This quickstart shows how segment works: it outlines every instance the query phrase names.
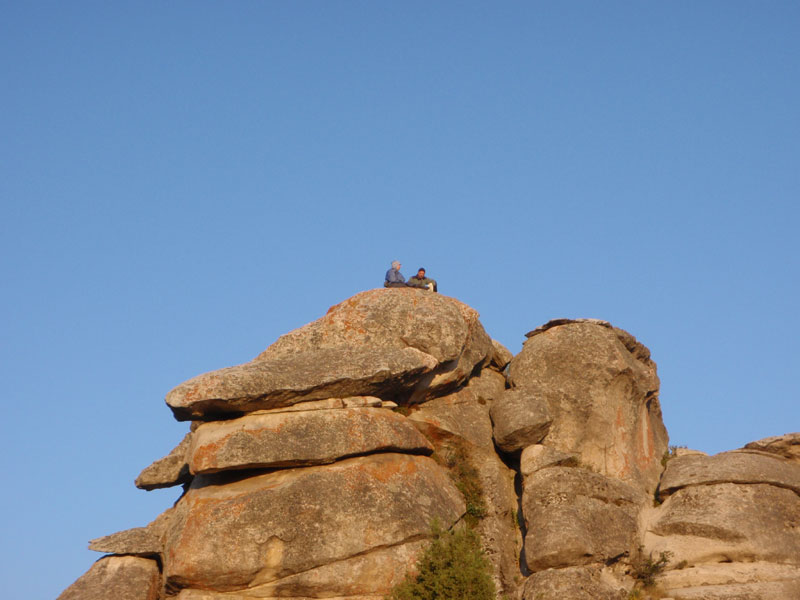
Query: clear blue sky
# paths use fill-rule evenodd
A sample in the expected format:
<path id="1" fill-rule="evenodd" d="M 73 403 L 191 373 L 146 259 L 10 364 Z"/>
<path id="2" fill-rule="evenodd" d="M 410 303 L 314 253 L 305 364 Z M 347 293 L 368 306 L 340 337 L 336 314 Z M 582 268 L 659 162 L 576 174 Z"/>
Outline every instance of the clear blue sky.
<path id="1" fill-rule="evenodd" d="M 0 1 L 0 235 L 2 274 L 0 351 L 5 431 L 2 440 L 3 585 L 6 598 L 52 599 L 101 556 L 85 549 L 88 539 L 147 523 L 179 497 L 177 489 L 145 493 L 132 486 L 137 473 L 180 441 L 188 424 L 174 422 L 162 399 L 173 386 L 196 374 L 249 360 L 279 336 L 324 314 L 328 307 L 362 290 L 379 286 L 392 258 L 402 260 L 406 277 L 423 264 L 443 292 L 476 307 L 489 334 L 517 353 L 527 331 L 555 317 L 599 317 L 629 331 L 650 348 L 660 371 L 664 417 L 673 443 L 717 453 L 767 436 L 800 430 L 798 371 L 798 226 L 800 189 L 800 4 L 794 2 L 376 2 Z"/>

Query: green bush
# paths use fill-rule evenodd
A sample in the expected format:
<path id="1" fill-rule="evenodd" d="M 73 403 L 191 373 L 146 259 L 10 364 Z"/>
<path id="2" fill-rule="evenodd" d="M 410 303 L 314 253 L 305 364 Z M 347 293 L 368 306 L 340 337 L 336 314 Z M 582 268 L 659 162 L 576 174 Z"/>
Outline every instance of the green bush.
<path id="1" fill-rule="evenodd" d="M 470 528 L 463 528 L 456 531 L 445 531 L 435 522 L 432 528 L 433 539 L 417 562 L 415 574 L 407 576 L 406 580 L 395 587 L 387 598 L 389 600 L 494 600 L 496 596 L 495 587 L 491 575 L 491 566 L 482 549 L 479 535 Z"/>
<path id="2" fill-rule="evenodd" d="M 465 500 L 466 508 L 465 520 L 470 527 L 475 527 L 479 521 L 488 514 L 488 509 L 485 501 L 478 471 L 470 460 L 466 445 L 461 439 L 451 443 L 444 457 L 446 465 L 456 486 L 462 494 Z"/>

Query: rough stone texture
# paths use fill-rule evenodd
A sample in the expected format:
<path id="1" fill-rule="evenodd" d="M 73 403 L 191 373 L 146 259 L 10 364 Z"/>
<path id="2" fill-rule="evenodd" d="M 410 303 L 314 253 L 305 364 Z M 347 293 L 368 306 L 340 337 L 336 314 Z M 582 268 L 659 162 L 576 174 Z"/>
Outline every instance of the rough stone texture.
<path id="1" fill-rule="evenodd" d="M 286 407 L 300 402 L 335 397 L 367 395 L 388 398 L 409 393 L 426 374 L 431 374 L 437 364 L 433 357 L 413 348 L 373 350 L 362 346 L 342 349 L 310 349 L 306 352 L 280 357 L 258 360 L 200 375 L 181 384 L 168 393 L 166 400 L 178 420 L 213 418 L 236 415 L 258 410 Z"/>
<path id="2" fill-rule="evenodd" d="M 522 595 L 522 600 L 624 600 L 628 595 L 626 589 L 616 581 L 612 575 L 606 572 L 599 566 L 586 566 L 557 569 L 548 569 L 534 574 L 526 580 Z"/>
<path id="3" fill-rule="evenodd" d="M 800 462 L 800 431 L 793 433 L 788 433 L 784 435 L 765 438 L 754 442 L 748 443 L 744 448 L 773 453 L 796 462 Z"/>
<path id="4" fill-rule="evenodd" d="M 200 375 L 178 386 L 167 395 L 167 402 L 178 419 L 196 419 L 287 406 L 301 401 L 347 396 L 370 395 L 388 400 L 419 401 L 445 392 L 464 382 L 476 367 L 488 361 L 493 347 L 474 310 L 452 298 L 409 288 L 370 290 L 359 294 L 331 308 L 325 316 L 283 336 L 249 363 Z"/>
<path id="5" fill-rule="evenodd" d="M 540 470 L 525 478 L 522 507 L 527 529 L 525 540 L 525 557 L 528 568 L 533 572 L 551 568 L 560 568 L 610 560 L 630 553 L 635 545 L 638 511 L 645 499 L 641 492 L 619 480 L 578 468 L 552 467 Z"/>
<path id="6" fill-rule="evenodd" d="M 449 432 L 465 439 L 474 445 L 493 450 L 492 431 L 491 421 L 489 417 L 489 407 L 484 403 L 467 387 L 453 394 L 426 402 L 413 410 L 409 415 L 409 419 L 416 423 L 427 423 L 442 431 Z M 436 435 L 423 427 L 422 432 L 431 437 Z"/>
<path id="7" fill-rule="evenodd" d="M 754 451 L 740 451 L 723 452 L 714 456 L 690 455 L 677 457 L 669 460 L 659 486 L 659 494 L 662 499 L 678 490 L 689 486 L 728 483 L 752 484 L 765 483 L 789 489 L 800 495 L 800 464 L 784 459 L 782 456 Z"/>
<path id="8" fill-rule="evenodd" d="M 292 575 L 230 595 L 190 589 L 183 590 L 177 597 L 181 600 L 228 600 L 260 598 L 328 598 L 332 596 L 361 599 L 370 598 L 384 599 L 384 593 L 403 580 L 408 569 L 412 568 L 417 556 L 427 543 L 426 539 L 405 544 L 379 549 L 369 553 Z"/>
<path id="9" fill-rule="evenodd" d="M 422 405 L 409 416 L 415 424 L 436 445 L 436 453 L 446 462 L 456 462 L 467 459 L 475 469 L 486 504 L 487 513 L 477 526 L 484 548 L 493 566 L 495 586 L 502 594 L 515 595 L 519 573 L 518 559 L 522 540 L 515 519 L 517 500 L 514 488 L 514 472 L 503 463 L 494 451 L 491 426 L 488 414 L 488 406 L 472 393 L 470 385 L 458 392 L 447 397 L 433 400 Z M 460 459 L 459 450 L 465 457 Z"/>
<path id="10" fill-rule="evenodd" d="M 132 556 L 111 556 L 102 558 L 93 564 L 91 568 L 60 595 L 57 600 L 107 600 L 111 597 L 115 600 L 158 600 L 161 581 L 158 565 L 154 560 Z"/>
<path id="11" fill-rule="evenodd" d="M 200 425 L 195 432 L 190 454 L 190 469 L 192 473 L 211 473 L 232 469 L 265 468 L 326 464 L 345 457 L 380 452 L 401 452 L 430 455 L 434 448 L 406 418 L 399 414 L 382 408 L 350 408 L 343 409 L 265 414 L 253 414 L 229 421 L 211 422 Z"/>
<path id="12" fill-rule="evenodd" d="M 161 554 L 162 546 L 160 539 L 147 527 L 138 527 L 94 539 L 89 542 L 89 549 L 98 552 L 122 555 L 154 556 Z"/>
<path id="13" fill-rule="evenodd" d="M 576 321 L 560 320 L 551 322 L 529 334 L 522 350 L 511 362 L 508 368 L 508 381 L 513 388 L 529 388 L 543 392 L 555 419 L 543 443 L 569 454 L 578 454 L 582 462 L 596 468 L 602 473 L 635 483 L 650 493 L 655 489 L 662 469 L 660 461 L 669 444 L 658 400 L 659 380 L 648 350 L 629 334 L 602 321 L 582 320 Z"/>
<path id="14" fill-rule="evenodd" d="M 800 598 L 800 567 L 761 562 L 752 563 L 719 563 L 668 571 L 658 578 L 658 585 L 675 598 L 685 598 L 717 600 L 742 598 L 770 600 Z"/>
<path id="15" fill-rule="evenodd" d="M 494 438 L 497 446 L 506 452 L 514 452 L 531 445 L 539 443 L 547 434 L 553 421 L 553 416 L 550 411 L 545 394 L 540 390 L 528 388 L 505 391 L 493 405 L 491 409 L 491 417 L 493 424 Z"/>
<path id="16" fill-rule="evenodd" d="M 466 389 L 472 392 L 478 399 L 481 404 L 485 404 L 490 407 L 502 394 L 506 388 L 506 381 L 505 376 L 490 368 L 483 368 L 477 375 L 470 378 L 467 384 Z"/>
<path id="17" fill-rule="evenodd" d="M 141 489 L 148 490 L 171 487 L 191 482 L 191 477 L 186 457 L 191 441 L 192 433 L 188 433 L 179 444 L 166 456 L 156 461 L 144 469 L 135 480 L 136 487 Z"/>
<path id="18" fill-rule="evenodd" d="M 522 452 L 520 462 L 520 472 L 523 477 L 526 477 L 541 469 L 553 466 L 576 466 L 576 456 L 567 454 L 546 446 L 536 444 L 525 448 Z"/>
<path id="19" fill-rule="evenodd" d="M 645 550 L 655 554 L 667 550 L 673 552 L 675 562 L 686 560 L 690 565 L 731 561 L 752 562 L 756 560 L 789 564 L 800 564 L 800 497 L 790 490 L 764 484 L 752 484 L 748 485 L 725 483 L 716 485 L 702 485 L 683 488 L 669 496 L 649 521 L 644 539 Z"/>
<path id="20" fill-rule="evenodd" d="M 490 363 L 492 366 L 500 371 L 503 371 L 513 358 L 513 354 L 502 344 L 496 340 L 492 339 L 493 350 Z"/>
<path id="21" fill-rule="evenodd" d="M 492 343 L 479 321 L 477 311 L 453 298 L 410 288 L 390 288 L 366 291 L 332 307 L 325 316 L 281 337 L 254 360 L 259 361 L 306 351 L 311 348 L 341 349 L 357 345 L 367 345 L 374 352 L 390 349 L 414 348 L 434 358 L 438 366 L 434 373 L 417 382 L 417 399 L 430 397 L 443 389 L 447 390 L 466 380 L 477 365 L 489 362 L 493 349 Z"/>
<path id="22" fill-rule="evenodd" d="M 388 401 L 384 402 L 379 398 L 371 396 L 354 396 L 345 398 L 328 398 L 321 400 L 316 400 L 301 402 L 288 406 L 271 409 L 267 409 L 255 411 L 249 414 L 269 414 L 291 412 L 297 412 L 317 410 L 327 410 L 347 408 L 381 407 L 396 406 L 396 404 Z"/>
<path id="23" fill-rule="evenodd" d="M 373 551 L 420 540 L 429 534 L 431 520 L 436 517 L 445 527 L 452 524 L 465 512 L 463 499 L 448 476 L 431 458 L 396 454 L 379 454 L 344 460 L 331 465 L 282 470 L 236 480 L 222 475 L 196 477 L 187 493 L 176 506 L 165 543 L 165 574 L 168 588 L 175 591 L 183 587 L 231 591 L 257 587 L 300 573 L 363 555 Z"/>

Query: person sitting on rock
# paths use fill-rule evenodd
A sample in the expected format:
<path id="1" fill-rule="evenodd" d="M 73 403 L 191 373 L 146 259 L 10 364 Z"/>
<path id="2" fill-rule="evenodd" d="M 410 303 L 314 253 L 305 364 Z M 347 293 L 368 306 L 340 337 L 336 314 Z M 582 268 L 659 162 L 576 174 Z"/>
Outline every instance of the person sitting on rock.
<path id="1" fill-rule="evenodd" d="M 408 282 L 408 285 L 414 287 L 425 288 L 437 293 L 438 289 L 436 281 L 430 278 L 426 277 L 426 269 L 420 267 L 416 275 L 411 277 Z"/>
<path id="2" fill-rule="evenodd" d="M 401 263 L 395 260 L 391 264 L 391 268 L 386 273 L 385 278 L 384 287 L 407 287 L 408 285 L 405 281 L 405 277 L 400 272 Z"/>

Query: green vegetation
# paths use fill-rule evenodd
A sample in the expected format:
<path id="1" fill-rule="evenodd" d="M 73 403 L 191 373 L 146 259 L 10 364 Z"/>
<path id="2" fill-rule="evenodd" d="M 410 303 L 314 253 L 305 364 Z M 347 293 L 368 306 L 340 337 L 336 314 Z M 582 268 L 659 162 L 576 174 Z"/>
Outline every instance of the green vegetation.
<path id="1" fill-rule="evenodd" d="M 675 457 L 678 449 L 685 449 L 688 447 L 684 445 L 670 445 L 663 455 L 661 461 L 662 467 L 666 468 L 668 461 Z"/>
<path id="2" fill-rule="evenodd" d="M 641 557 L 633 566 L 633 577 L 645 588 L 650 588 L 654 586 L 656 582 L 656 577 L 662 573 L 665 569 L 674 554 L 669 551 L 664 551 L 659 554 L 657 559 L 653 558 L 652 554 L 647 557 Z"/>
<path id="3" fill-rule="evenodd" d="M 451 443 L 448 449 L 444 454 L 444 464 L 448 469 L 455 484 L 464 497 L 466 505 L 466 511 L 465 520 L 470 527 L 475 527 L 479 521 L 488 514 L 488 508 L 484 496 L 482 486 L 480 482 L 479 473 L 470 460 L 465 442 L 459 439 Z"/>
<path id="4" fill-rule="evenodd" d="M 479 535 L 470 528 L 464 528 L 454 531 L 445 531 L 435 522 L 432 527 L 432 542 L 419 559 L 414 574 L 407 576 L 406 580 L 395 587 L 386 599 L 394 600 L 494 600 L 496 596 L 495 587 L 491 575 L 491 566 L 482 549 Z"/>
<path id="5" fill-rule="evenodd" d="M 466 441 L 457 438 L 447 442 L 432 457 L 448 469 L 450 476 L 465 499 L 466 509 L 464 523 L 468 526 L 448 531 L 443 530 L 435 521 L 431 528 L 432 541 L 419 558 L 414 569 L 405 580 L 393 588 L 386 600 L 496 600 L 496 590 L 492 575 L 492 566 L 482 548 L 480 536 L 473 528 L 489 513 L 478 471 L 470 459 Z M 516 511 L 512 516 L 516 519 Z"/>

